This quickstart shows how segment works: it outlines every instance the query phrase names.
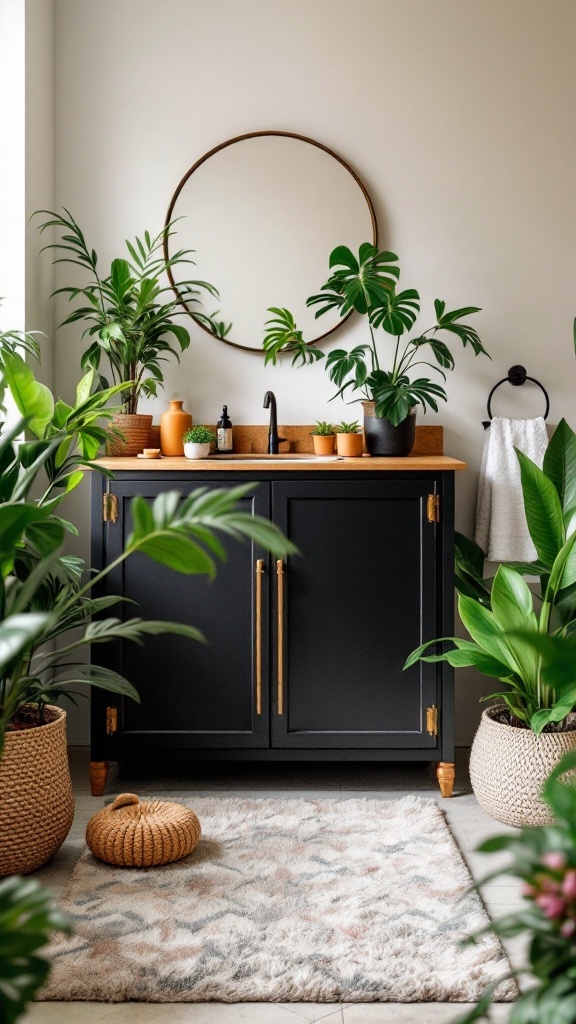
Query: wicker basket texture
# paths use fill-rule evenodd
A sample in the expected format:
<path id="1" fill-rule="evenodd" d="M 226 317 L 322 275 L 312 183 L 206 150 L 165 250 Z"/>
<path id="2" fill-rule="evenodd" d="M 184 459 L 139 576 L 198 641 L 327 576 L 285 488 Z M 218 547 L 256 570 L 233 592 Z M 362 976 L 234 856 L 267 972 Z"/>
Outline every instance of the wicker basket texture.
<path id="1" fill-rule="evenodd" d="M 86 842 L 95 856 L 108 864 L 130 867 L 146 867 L 166 864 L 184 858 L 196 848 L 201 836 L 201 828 L 199 820 L 193 811 L 177 803 L 162 801 L 140 801 L 137 795 L 126 793 L 118 796 L 111 805 L 97 812 L 88 823 L 86 831 Z"/>
<path id="2" fill-rule="evenodd" d="M 557 733 L 543 733 L 538 737 L 530 730 L 511 726 L 494 720 L 490 713 L 506 709 L 499 707 L 484 710 L 479 728 L 473 743 L 470 760 L 470 775 L 473 791 L 481 806 L 496 820 L 512 826 L 551 824 L 553 819 L 550 810 L 540 797 L 544 781 L 565 753 L 576 748 L 576 730 Z"/>
<path id="3" fill-rule="evenodd" d="M 115 437 L 111 437 L 106 446 L 106 453 L 110 456 L 134 456 L 142 452 L 144 448 L 149 447 L 152 422 L 152 415 L 144 414 L 116 414 L 111 421 L 111 427 L 121 432 L 125 440 Z"/>
<path id="4" fill-rule="evenodd" d="M 69 769 L 66 742 L 66 711 L 54 706 L 46 706 L 45 711 L 46 725 L 6 733 L 4 752 L 0 760 L 0 876 L 29 873 L 43 865 L 61 846 L 69 832 L 74 814 L 74 799 Z"/>

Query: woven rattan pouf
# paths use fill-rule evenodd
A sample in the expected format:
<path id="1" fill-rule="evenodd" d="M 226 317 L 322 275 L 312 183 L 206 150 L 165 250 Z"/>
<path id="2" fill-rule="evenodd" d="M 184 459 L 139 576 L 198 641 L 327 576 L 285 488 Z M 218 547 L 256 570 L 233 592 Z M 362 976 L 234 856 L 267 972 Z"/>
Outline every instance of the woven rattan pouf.
<path id="1" fill-rule="evenodd" d="M 88 823 L 86 831 L 86 841 L 92 852 L 97 858 L 111 865 L 131 867 L 145 867 L 161 865 L 181 859 L 191 853 L 199 842 L 201 835 L 200 821 L 192 810 L 177 803 L 154 800 L 141 802 L 135 794 L 126 793 L 118 796 L 111 805 L 97 812 Z"/>

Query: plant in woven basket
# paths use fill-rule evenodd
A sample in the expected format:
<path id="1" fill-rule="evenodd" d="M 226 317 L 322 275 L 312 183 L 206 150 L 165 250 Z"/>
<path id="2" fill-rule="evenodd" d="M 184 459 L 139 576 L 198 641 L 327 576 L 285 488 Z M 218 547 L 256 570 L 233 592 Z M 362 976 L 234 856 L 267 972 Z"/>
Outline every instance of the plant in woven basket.
<path id="1" fill-rule="evenodd" d="M 576 1020 L 576 779 L 573 774 L 568 782 L 560 780 L 565 773 L 576 769 L 576 752 L 571 752 L 561 761 L 545 783 L 543 795 L 553 814 L 553 824 L 541 829 L 523 827 L 519 834 L 498 836 L 487 840 L 478 847 L 479 852 L 491 854 L 506 851 L 511 854 L 510 866 L 491 875 L 484 882 L 504 873 L 521 880 L 525 905 L 522 910 L 490 925 L 480 934 L 469 939 L 472 944 L 488 930 L 505 939 L 521 936 L 528 941 L 528 962 L 525 968 L 510 973 L 515 977 L 521 976 L 525 983 L 508 1017 L 509 1024 L 573 1024 Z M 490 1019 L 490 1007 L 496 986 L 492 986 L 484 995 L 474 1010 L 459 1019 L 455 1024 L 467 1024 Z"/>
<path id="2" fill-rule="evenodd" d="M 42 209 L 36 213 L 49 217 L 40 226 L 40 231 L 55 227 L 60 233 L 60 240 L 44 246 L 58 253 L 55 263 L 71 263 L 89 278 L 84 286 L 68 286 L 57 289 L 53 294 L 66 294 L 70 302 L 81 301 L 59 326 L 83 322 L 90 344 L 81 356 L 81 367 L 96 369 L 102 388 L 108 387 L 108 381 L 100 372 L 102 357 L 107 359 L 112 384 L 122 384 L 124 411 L 129 414 L 136 414 L 140 395 L 155 396 L 163 381 L 162 363 L 189 348 L 190 336 L 186 328 L 173 322 L 173 317 L 185 312 L 168 283 L 163 283 L 163 274 L 177 266 L 193 263 L 191 250 L 178 250 L 171 258 L 162 254 L 166 240 L 174 234 L 173 222 L 154 237 L 147 231 L 132 242 L 125 240 L 129 258 L 114 258 L 108 272 L 101 276 L 96 251 L 89 246 L 79 225 L 67 210 L 60 214 Z M 218 297 L 217 288 L 205 281 L 189 279 L 179 283 L 179 292 L 196 320 L 207 325 L 220 338 L 230 329 L 202 311 L 201 294 Z"/>
<path id="3" fill-rule="evenodd" d="M 576 679 L 571 662 L 575 649 L 576 623 L 576 435 L 563 419 L 555 432 L 546 452 L 542 470 L 522 452 L 517 451 L 528 527 L 538 555 L 534 562 L 501 564 L 492 580 L 482 579 L 485 552 L 462 535 L 457 538 L 456 577 L 460 618 L 471 639 L 452 637 L 426 643 L 409 656 L 406 667 L 420 658 L 427 661 L 445 661 L 456 667 L 473 666 L 484 674 L 501 680 L 507 685 L 484 699 L 496 698 L 508 708 L 509 722 L 515 726 L 529 728 L 536 734 L 565 729 L 576 704 Z M 533 593 L 524 576 L 540 577 L 539 593 Z M 440 653 L 424 654 L 435 644 L 451 644 L 450 648 Z"/>
<path id="4" fill-rule="evenodd" d="M 413 289 L 398 291 L 397 284 L 400 274 L 396 254 L 380 250 L 370 243 L 362 243 L 357 257 L 347 246 L 337 246 L 329 256 L 330 276 L 319 292 L 307 299 L 307 305 L 316 308 L 315 318 L 336 310 L 343 320 L 355 311 L 367 319 L 370 341 L 350 349 L 333 349 L 326 361 L 326 369 L 337 390 L 333 398 L 359 393 L 353 401 L 374 400 L 376 418 L 388 419 L 395 427 L 405 420 L 417 406 L 438 411 L 438 400 L 448 400 L 443 387 L 428 377 L 414 377 L 412 371 L 419 366 L 428 366 L 446 380 L 445 371 L 454 369 L 454 358 L 447 344 L 438 335 L 456 335 L 465 347 L 469 344 L 476 355 L 487 354 L 475 329 L 462 322 L 463 318 L 479 311 L 479 307 L 465 307 L 447 312 L 445 301 L 435 300 L 436 324 L 419 335 L 405 339 L 405 334 L 414 326 L 420 307 L 419 293 Z M 306 353 L 310 351 L 288 310 L 273 308 L 283 322 L 279 329 L 269 328 L 264 339 L 265 362 L 275 362 L 282 353 L 295 353 L 293 364 L 299 359 L 302 366 L 307 360 Z M 391 369 L 381 370 L 376 334 L 380 329 L 396 339 Z M 433 357 L 438 365 L 428 362 L 428 357 Z M 316 359 L 321 358 L 321 353 L 314 350 Z"/>
<path id="5" fill-rule="evenodd" d="M 0 1020 L 5 1024 L 13 1024 L 24 1012 L 28 1003 L 47 978 L 50 970 L 50 963 L 39 955 L 39 951 L 48 944 L 52 932 L 59 931 L 70 932 L 70 921 L 57 910 L 49 893 L 36 880 L 11 877 L 0 882 Z"/>

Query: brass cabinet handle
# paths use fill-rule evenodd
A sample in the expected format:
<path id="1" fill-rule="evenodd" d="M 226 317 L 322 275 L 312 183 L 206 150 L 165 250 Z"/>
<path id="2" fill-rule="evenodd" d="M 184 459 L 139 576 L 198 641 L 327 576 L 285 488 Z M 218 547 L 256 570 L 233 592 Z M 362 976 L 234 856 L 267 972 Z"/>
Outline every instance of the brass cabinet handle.
<path id="1" fill-rule="evenodd" d="M 280 716 L 284 714 L 284 577 L 285 571 L 283 561 L 278 559 L 276 563 L 277 579 L 277 711 Z"/>
<path id="2" fill-rule="evenodd" d="M 256 609 L 255 642 L 256 680 L 256 714 L 261 716 L 262 712 L 262 579 L 264 572 L 264 559 L 258 559 L 256 563 Z"/>

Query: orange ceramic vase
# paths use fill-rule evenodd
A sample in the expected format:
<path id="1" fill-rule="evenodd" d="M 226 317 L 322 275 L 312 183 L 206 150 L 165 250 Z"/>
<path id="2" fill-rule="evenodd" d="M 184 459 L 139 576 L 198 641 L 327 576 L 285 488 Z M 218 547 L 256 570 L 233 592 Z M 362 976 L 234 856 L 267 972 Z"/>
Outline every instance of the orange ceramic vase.
<path id="1" fill-rule="evenodd" d="M 169 456 L 184 456 L 183 434 L 192 426 L 192 416 L 183 410 L 183 401 L 173 400 L 169 402 L 170 408 L 163 413 L 160 418 L 160 446 L 162 455 Z"/>

